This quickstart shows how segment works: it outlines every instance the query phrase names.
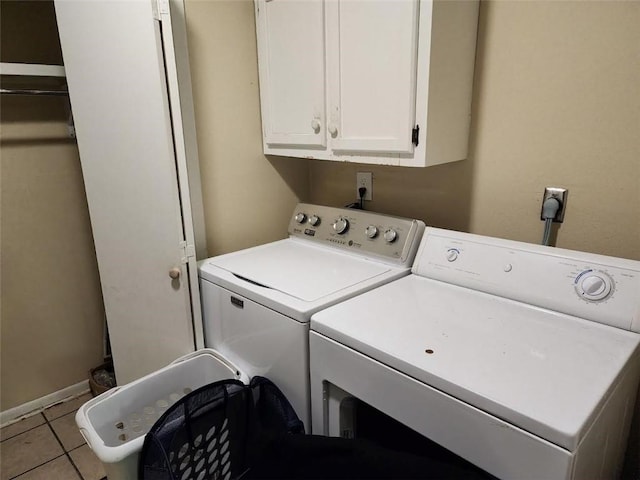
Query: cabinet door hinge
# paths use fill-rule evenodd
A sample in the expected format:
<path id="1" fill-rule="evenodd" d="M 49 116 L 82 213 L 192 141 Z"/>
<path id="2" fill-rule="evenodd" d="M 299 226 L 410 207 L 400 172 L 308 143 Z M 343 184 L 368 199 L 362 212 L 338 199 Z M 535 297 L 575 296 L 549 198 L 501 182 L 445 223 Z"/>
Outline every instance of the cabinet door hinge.
<path id="1" fill-rule="evenodd" d="M 419 125 L 416 125 L 412 130 L 412 143 L 416 146 L 418 146 L 419 140 Z"/>
<path id="2" fill-rule="evenodd" d="M 185 241 L 181 241 L 179 245 L 181 252 L 181 263 L 186 264 L 190 258 L 195 258 L 195 249 L 194 245 L 189 244 Z"/>

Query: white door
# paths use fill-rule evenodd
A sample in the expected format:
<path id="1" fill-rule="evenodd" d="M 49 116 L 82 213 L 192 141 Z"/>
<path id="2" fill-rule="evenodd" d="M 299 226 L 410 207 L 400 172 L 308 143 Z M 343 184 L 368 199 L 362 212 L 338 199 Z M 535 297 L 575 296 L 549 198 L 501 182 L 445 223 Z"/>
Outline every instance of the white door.
<path id="1" fill-rule="evenodd" d="M 164 61 L 165 53 L 171 58 L 171 46 L 162 45 L 162 29 L 170 28 L 161 18 L 168 19 L 168 5 L 160 14 L 151 1 L 81 1 L 55 0 L 56 13 L 90 214 L 117 379 L 121 385 L 161 367 L 202 344 L 201 324 L 194 326 L 192 310 L 200 316 L 199 302 L 192 307 L 191 288 L 197 288 L 196 273 L 192 227 L 182 219 L 193 215 L 189 203 L 189 181 L 178 178 L 177 163 L 184 162 L 185 149 L 180 113 L 184 111 L 179 103 L 170 105 L 167 85 L 173 87 L 172 100 L 186 101 L 177 97 L 175 73 Z M 173 129 L 171 113 L 178 124 Z"/>
<path id="2" fill-rule="evenodd" d="M 256 19 L 260 67 L 261 103 L 265 144 L 270 145 L 298 145 L 322 147 L 326 146 L 325 101 L 325 53 L 324 30 L 324 0 L 257 0 L 256 5 Z"/>
<path id="3" fill-rule="evenodd" d="M 386 152 L 413 153 L 412 133 L 415 117 L 416 73 L 419 0 L 333 0 L 327 2 L 328 101 L 329 109 L 328 130 L 331 137 L 331 148 L 337 152 Z"/>

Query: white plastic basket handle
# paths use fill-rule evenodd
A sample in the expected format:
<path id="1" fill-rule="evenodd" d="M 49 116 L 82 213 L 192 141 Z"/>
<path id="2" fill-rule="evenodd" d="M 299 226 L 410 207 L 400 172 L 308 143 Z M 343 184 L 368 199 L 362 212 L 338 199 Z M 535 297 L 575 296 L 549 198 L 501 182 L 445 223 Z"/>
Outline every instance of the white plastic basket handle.
<path id="1" fill-rule="evenodd" d="M 88 445 L 91 450 L 93 450 L 91 446 L 92 445 L 88 438 L 88 435 L 85 434 L 86 430 L 84 428 L 80 427 L 79 426 L 79 430 L 81 434 L 84 439 L 86 444 Z"/>

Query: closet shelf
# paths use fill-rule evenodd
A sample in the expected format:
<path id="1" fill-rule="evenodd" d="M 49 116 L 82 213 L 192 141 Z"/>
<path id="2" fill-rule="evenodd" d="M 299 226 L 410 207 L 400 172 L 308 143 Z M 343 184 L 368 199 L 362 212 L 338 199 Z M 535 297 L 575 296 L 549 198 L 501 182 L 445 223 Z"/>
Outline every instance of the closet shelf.
<path id="1" fill-rule="evenodd" d="M 0 62 L 0 75 L 4 76 L 23 77 L 44 77 L 64 79 L 61 86 L 56 86 L 60 88 L 51 89 L 45 86 L 37 88 L 7 88 L 4 84 L 0 89 L 0 94 L 5 95 L 36 96 L 68 96 L 68 91 L 66 87 L 66 75 L 64 66 L 44 64 L 14 63 Z M 73 116 L 69 106 L 69 110 L 68 131 L 71 138 L 75 138 L 75 127 L 73 121 Z M 50 83 L 50 81 L 41 80 L 37 83 Z M 60 84 L 60 81 L 55 82 Z"/>
<path id="2" fill-rule="evenodd" d="M 0 65 L 0 75 L 29 76 L 62 77 L 66 77 L 64 66 L 57 65 L 39 64 L 15 63 L 10 63 L 2 62 Z"/>
<path id="3" fill-rule="evenodd" d="M 65 80 L 66 76 L 64 67 L 59 65 L 16 63 L 8 63 L 2 62 L 0 65 L 0 75 L 14 78 L 19 77 L 23 78 L 28 77 L 32 79 L 40 77 L 56 78 Z M 50 80 L 38 80 L 39 85 L 32 89 L 33 85 L 27 88 L 23 85 L 18 88 L 7 88 L 6 82 L 3 79 L 3 85 L 0 89 L 0 94 L 7 95 L 33 95 L 56 96 L 64 96 L 69 95 L 65 84 L 61 85 L 65 88 L 54 88 L 56 89 L 47 88 L 52 85 L 42 85 L 42 82 L 50 83 Z M 33 84 L 33 81 L 28 82 Z"/>
<path id="4" fill-rule="evenodd" d="M 65 90 L 54 90 L 32 89 L 10 89 L 0 88 L 0 94 L 17 95 L 33 95 L 56 96 L 67 96 L 69 91 Z"/>

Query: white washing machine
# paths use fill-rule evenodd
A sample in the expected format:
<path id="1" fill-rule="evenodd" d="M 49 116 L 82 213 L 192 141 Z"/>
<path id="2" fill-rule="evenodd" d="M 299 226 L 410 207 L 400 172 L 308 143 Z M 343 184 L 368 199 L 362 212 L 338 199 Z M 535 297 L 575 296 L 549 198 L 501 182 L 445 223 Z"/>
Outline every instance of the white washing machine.
<path id="1" fill-rule="evenodd" d="M 427 228 L 410 275 L 313 315 L 311 323 L 310 348 L 313 432 L 355 437 L 353 398 L 359 399 L 499 478 L 563 479 L 574 478 L 596 479 L 615 478 L 620 472 L 640 378 L 640 262 L 429 228 Z"/>
<path id="2" fill-rule="evenodd" d="M 259 375 L 269 378 L 281 389 L 305 424 L 307 432 L 311 432 L 310 411 L 308 331 L 311 315 L 332 305 L 409 274 L 425 226 L 422 221 L 394 217 L 361 210 L 343 209 L 299 203 L 290 219 L 287 239 L 211 258 L 200 263 L 199 269 L 205 339 L 205 345 L 220 352 L 250 376 Z"/>

